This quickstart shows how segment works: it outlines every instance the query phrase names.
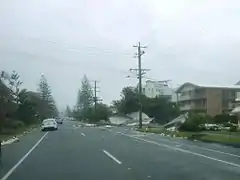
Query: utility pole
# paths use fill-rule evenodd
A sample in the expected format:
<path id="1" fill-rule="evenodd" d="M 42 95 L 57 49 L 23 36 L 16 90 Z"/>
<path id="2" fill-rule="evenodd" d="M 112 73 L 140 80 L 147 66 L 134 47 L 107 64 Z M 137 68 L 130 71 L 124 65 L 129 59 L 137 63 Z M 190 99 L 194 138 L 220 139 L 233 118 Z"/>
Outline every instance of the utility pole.
<path id="1" fill-rule="evenodd" d="M 97 85 L 98 81 L 96 80 L 92 81 L 94 82 L 94 88 L 93 86 L 94 92 L 94 100 L 93 98 L 94 102 L 94 109 L 96 114 L 97 105 L 97 102 L 102 100 L 98 97 L 97 96 L 97 92 L 99 92 Z"/>
<path id="2" fill-rule="evenodd" d="M 137 71 L 137 77 L 139 81 L 138 85 L 139 87 L 139 93 L 140 97 L 139 102 L 140 107 L 139 108 L 139 128 L 142 128 L 142 104 L 141 100 L 142 90 L 142 76 L 150 69 L 142 69 L 141 62 L 141 57 L 145 52 L 140 49 L 145 48 L 147 47 L 145 46 L 141 46 L 140 41 L 138 44 L 133 46 L 133 47 L 137 48 L 137 52 L 136 55 L 138 59 L 138 68 L 136 69 L 130 69 L 130 71 L 135 70 L 133 71 Z"/>
<path id="3" fill-rule="evenodd" d="M 94 84 L 94 104 L 95 114 L 96 112 L 97 98 L 97 82 L 95 79 Z"/>

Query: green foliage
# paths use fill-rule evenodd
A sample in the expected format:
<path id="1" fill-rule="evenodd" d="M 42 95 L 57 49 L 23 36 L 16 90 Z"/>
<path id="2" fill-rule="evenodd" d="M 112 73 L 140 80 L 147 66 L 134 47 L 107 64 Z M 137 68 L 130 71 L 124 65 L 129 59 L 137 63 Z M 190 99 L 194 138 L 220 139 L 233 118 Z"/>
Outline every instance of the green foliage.
<path id="1" fill-rule="evenodd" d="M 118 113 L 122 113 L 127 114 L 133 112 L 139 111 L 140 105 L 139 101 L 140 103 L 141 101 L 143 113 L 144 112 L 150 117 L 154 118 L 155 122 L 163 124 L 171 120 L 176 117 L 180 115 L 179 107 L 174 103 L 170 102 L 168 98 L 161 97 L 151 98 L 147 98 L 147 97 L 143 95 L 139 95 L 135 88 L 134 89 L 130 87 L 124 87 L 121 93 L 121 99 L 116 101 L 113 101 L 113 105 L 114 109 L 116 109 Z"/>
<path id="2" fill-rule="evenodd" d="M 96 112 L 94 108 L 94 112 L 92 109 L 92 113 L 93 117 L 91 119 L 92 121 L 96 121 L 97 122 L 101 120 L 103 120 L 108 121 L 109 119 L 110 114 L 111 116 L 111 111 L 109 107 L 107 105 L 100 103 L 101 104 L 97 104 L 96 108 Z"/>
<path id="3" fill-rule="evenodd" d="M 237 132 L 238 128 L 237 125 L 231 125 L 229 131 L 232 132 Z"/>
<path id="4" fill-rule="evenodd" d="M 10 88 L 15 100 L 17 104 L 19 103 L 19 99 L 18 96 L 19 98 L 20 86 L 21 86 L 23 82 L 20 79 L 20 75 L 15 71 L 13 71 L 10 76 L 9 81 L 9 88 Z"/>
<path id="5" fill-rule="evenodd" d="M 235 123 L 236 125 L 237 121 L 237 117 L 235 116 L 231 116 L 228 114 L 219 114 L 221 115 L 216 115 L 213 119 L 214 123 L 219 124 L 229 123 L 227 122 Z"/>
<path id="6" fill-rule="evenodd" d="M 22 128 L 24 126 L 24 122 L 18 120 L 14 120 L 10 119 L 8 120 L 6 120 L 4 124 L 4 128 L 9 129 L 15 129 Z"/>
<path id="7" fill-rule="evenodd" d="M 0 78 L 0 129 L 5 131 L 9 128 L 12 129 L 16 129 L 20 128 L 25 125 L 29 125 L 38 122 L 40 118 L 52 116 L 56 116 L 58 113 L 56 105 L 54 100 L 51 94 L 51 90 L 47 82 L 46 78 L 42 75 L 39 87 L 39 93 L 29 91 L 26 89 L 20 89 L 22 83 L 20 80 L 20 75 L 14 70 L 10 75 L 6 72 L 2 70 Z"/>
<path id="8" fill-rule="evenodd" d="M 85 77 L 83 77 L 80 90 L 78 91 L 77 102 L 75 107 L 72 113 L 75 118 L 82 121 L 94 122 L 100 122 L 98 121 L 103 120 L 107 121 L 109 116 L 111 113 L 110 109 L 107 105 L 100 103 L 99 102 L 96 106 L 96 110 L 95 107 L 93 105 L 93 95 L 92 88 L 88 79 L 86 75 L 83 76 Z M 69 108 L 67 108 L 66 111 L 67 115 L 69 112 Z"/>
<path id="9" fill-rule="evenodd" d="M 73 115 L 73 112 L 69 106 L 66 106 L 65 113 L 64 111 L 65 116 L 70 117 L 74 116 Z"/>
<path id="10" fill-rule="evenodd" d="M 122 89 L 121 96 L 121 100 L 114 101 L 112 102 L 113 106 L 117 111 L 117 112 L 127 114 L 133 112 L 135 112 L 139 110 L 139 96 L 136 92 L 135 90 L 130 87 L 125 87 Z"/>
<path id="11" fill-rule="evenodd" d="M 53 98 L 50 86 L 48 84 L 46 77 L 43 75 L 41 75 L 41 77 L 39 85 L 39 92 L 41 99 L 41 105 L 40 114 L 41 119 L 52 117 L 54 117 L 58 116 L 58 112 L 56 104 L 54 98 Z"/>
<path id="12" fill-rule="evenodd" d="M 83 109 L 86 110 L 92 107 L 93 103 L 93 94 L 91 85 L 86 75 L 84 75 L 84 76 L 81 83 L 81 88 L 78 92 L 77 105 L 76 103 L 77 108 L 83 110 Z"/>
<path id="13" fill-rule="evenodd" d="M 190 131 L 195 132 L 200 131 L 202 130 L 200 125 L 201 125 L 205 123 L 206 123 L 206 117 L 205 115 L 201 115 L 196 113 L 189 113 L 189 115 L 185 122 L 181 125 L 179 129 L 183 131 Z"/>

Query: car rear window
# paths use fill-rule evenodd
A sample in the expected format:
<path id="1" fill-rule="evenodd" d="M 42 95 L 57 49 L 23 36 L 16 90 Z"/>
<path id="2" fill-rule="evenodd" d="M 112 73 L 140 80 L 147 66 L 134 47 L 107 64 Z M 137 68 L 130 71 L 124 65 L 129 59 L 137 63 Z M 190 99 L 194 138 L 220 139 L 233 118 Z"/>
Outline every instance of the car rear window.
<path id="1" fill-rule="evenodd" d="M 44 123 L 52 123 L 56 121 L 52 119 L 51 119 L 47 119 L 42 122 Z"/>

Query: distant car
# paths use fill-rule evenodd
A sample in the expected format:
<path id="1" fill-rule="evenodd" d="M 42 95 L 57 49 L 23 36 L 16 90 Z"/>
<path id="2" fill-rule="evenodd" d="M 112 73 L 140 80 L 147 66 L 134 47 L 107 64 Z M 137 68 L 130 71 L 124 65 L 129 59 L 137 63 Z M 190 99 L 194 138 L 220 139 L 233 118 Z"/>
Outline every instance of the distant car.
<path id="1" fill-rule="evenodd" d="M 46 119 L 42 121 L 41 129 L 42 131 L 49 130 L 57 130 L 58 129 L 58 125 L 55 119 Z"/>
<path id="2" fill-rule="evenodd" d="M 63 118 L 57 118 L 56 120 L 58 124 L 63 124 Z"/>

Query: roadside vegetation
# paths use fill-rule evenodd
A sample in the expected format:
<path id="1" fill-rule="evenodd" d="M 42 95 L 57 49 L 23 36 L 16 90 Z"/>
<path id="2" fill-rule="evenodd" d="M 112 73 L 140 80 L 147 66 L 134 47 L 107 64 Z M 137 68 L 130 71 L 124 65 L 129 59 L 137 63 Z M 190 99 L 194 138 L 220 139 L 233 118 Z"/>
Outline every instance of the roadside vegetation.
<path id="1" fill-rule="evenodd" d="M 95 105 L 95 100 L 93 94 L 93 88 L 89 80 L 85 74 L 81 82 L 81 86 L 79 90 L 78 91 L 77 97 L 76 104 L 72 109 L 69 107 L 66 108 L 66 115 L 70 117 L 74 117 L 77 120 L 90 123 L 104 123 L 102 124 L 108 123 L 110 115 L 112 114 L 110 107 L 105 104 L 102 103 L 98 100 L 96 100 L 96 104 Z"/>
<path id="2" fill-rule="evenodd" d="M 164 126 L 156 127 L 151 127 L 151 125 L 143 128 L 138 131 L 160 134 L 165 136 L 185 138 L 185 139 L 194 140 L 198 140 L 206 142 L 218 143 L 227 145 L 231 145 L 240 147 L 240 132 L 237 128 L 236 123 L 237 125 L 237 120 L 235 116 L 230 116 L 226 114 L 220 115 L 218 115 L 214 117 L 213 118 L 205 115 L 203 115 L 196 113 L 190 113 L 188 117 L 184 123 L 180 125 L 176 131 L 168 130 L 169 129 L 162 127 Z M 213 126 L 208 126 L 211 125 Z"/>
<path id="3" fill-rule="evenodd" d="M 0 138 L 5 139 L 9 137 L 23 132 L 38 125 L 42 119 L 49 117 L 54 117 L 58 116 L 58 112 L 56 104 L 52 95 L 50 86 L 49 86 L 46 78 L 43 74 L 40 79 L 38 90 L 37 92 L 33 91 L 23 88 L 24 84 L 21 80 L 19 74 L 15 71 L 10 73 L 5 71 L 1 71 L 0 74 Z"/>
<path id="4" fill-rule="evenodd" d="M 159 124 L 164 124 L 170 121 L 180 115 L 180 113 L 179 108 L 176 103 L 171 102 L 169 98 L 163 97 L 149 98 L 144 95 L 139 94 L 137 89 L 133 89 L 132 87 L 124 87 L 122 90 L 121 94 L 121 98 L 122 99 L 113 101 L 113 107 L 117 113 L 127 114 L 130 113 L 134 112 L 139 111 L 140 105 L 139 101 L 141 101 L 142 107 L 143 112 L 149 116 L 151 118 L 153 118 L 153 122 Z"/>

